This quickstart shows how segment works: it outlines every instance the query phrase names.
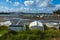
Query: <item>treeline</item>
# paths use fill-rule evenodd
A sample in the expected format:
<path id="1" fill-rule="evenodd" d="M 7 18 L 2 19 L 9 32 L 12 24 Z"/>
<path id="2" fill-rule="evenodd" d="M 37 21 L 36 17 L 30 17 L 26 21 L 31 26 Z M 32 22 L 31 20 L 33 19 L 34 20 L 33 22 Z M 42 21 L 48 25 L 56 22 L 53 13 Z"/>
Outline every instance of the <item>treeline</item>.
<path id="1" fill-rule="evenodd" d="M 56 10 L 52 12 L 55 14 L 60 14 L 60 10 Z"/>
<path id="2" fill-rule="evenodd" d="M 22 14 L 30 14 L 32 13 L 27 13 L 21 12 L 0 12 L 0 14 L 12 14 L 13 13 L 13 14 L 17 13 Z M 52 14 L 60 14 L 60 10 L 56 10 L 52 12 L 54 13 Z M 34 14 L 38 14 L 40 13 L 36 13 Z M 42 14 L 41 12 L 40 14 Z M 44 12 L 44 14 L 45 14 L 45 13 Z"/>

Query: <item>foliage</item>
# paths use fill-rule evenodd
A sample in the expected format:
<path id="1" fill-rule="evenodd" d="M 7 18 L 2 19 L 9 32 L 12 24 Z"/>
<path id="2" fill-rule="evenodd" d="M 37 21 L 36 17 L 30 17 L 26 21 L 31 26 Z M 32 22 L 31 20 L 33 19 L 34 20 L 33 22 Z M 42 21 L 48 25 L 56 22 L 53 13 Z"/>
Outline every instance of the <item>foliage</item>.
<path id="1" fill-rule="evenodd" d="M 4 33 L 4 35 L 0 37 L 0 40 L 50 40 L 50 39 L 59 37 L 60 39 L 60 30 L 58 30 L 46 29 L 45 31 L 37 30 L 39 29 L 27 30 L 21 30 L 18 32 L 14 32 L 10 30 L 9 31 L 9 33 L 6 29 L 9 29 L 8 27 L 6 28 L 5 29 L 4 28 L 5 26 L 2 27 L 3 26 L 0 26 L 0 30 L 2 34 L 3 33 Z M 2 32 L 2 30 L 3 30 L 5 31 L 6 30 L 7 32 Z M 3 28 L 3 29 L 1 29 L 2 28 Z"/>
<path id="2" fill-rule="evenodd" d="M 57 10 L 52 13 L 56 14 L 60 14 L 60 10 Z"/>
<path id="3" fill-rule="evenodd" d="M 48 29 L 46 25 L 44 25 L 44 30 L 47 30 Z"/>
<path id="4" fill-rule="evenodd" d="M 4 26 L 0 25 L 0 40 L 5 40 L 6 36 L 6 34 L 7 34 L 9 30 L 8 26 L 2 25 Z"/>

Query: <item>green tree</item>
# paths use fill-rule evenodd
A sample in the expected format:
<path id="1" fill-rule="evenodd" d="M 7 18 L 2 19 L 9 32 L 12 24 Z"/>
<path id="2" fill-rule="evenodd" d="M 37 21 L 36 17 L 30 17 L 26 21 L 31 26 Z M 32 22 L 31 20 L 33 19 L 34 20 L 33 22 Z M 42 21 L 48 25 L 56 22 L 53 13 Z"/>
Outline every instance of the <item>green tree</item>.
<path id="1" fill-rule="evenodd" d="M 54 14 L 60 14 L 60 10 L 55 10 L 57 11 L 53 11 Z"/>

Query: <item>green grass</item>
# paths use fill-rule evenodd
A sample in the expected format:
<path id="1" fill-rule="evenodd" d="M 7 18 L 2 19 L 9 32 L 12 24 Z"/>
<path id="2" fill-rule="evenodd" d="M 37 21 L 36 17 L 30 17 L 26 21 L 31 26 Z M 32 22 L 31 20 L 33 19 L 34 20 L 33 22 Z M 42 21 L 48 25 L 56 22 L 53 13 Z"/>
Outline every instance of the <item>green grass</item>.
<path id="1" fill-rule="evenodd" d="M 10 28 L 4 27 L 0 27 L 0 33 L 2 36 L 1 35 L 0 40 L 50 40 L 54 38 L 60 38 L 60 30 L 57 30 L 47 29 L 44 31 L 43 31 L 36 29 L 31 30 L 27 29 L 24 31 L 25 30 L 21 30 L 18 32 L 12 32 L 8 29 Z"/>

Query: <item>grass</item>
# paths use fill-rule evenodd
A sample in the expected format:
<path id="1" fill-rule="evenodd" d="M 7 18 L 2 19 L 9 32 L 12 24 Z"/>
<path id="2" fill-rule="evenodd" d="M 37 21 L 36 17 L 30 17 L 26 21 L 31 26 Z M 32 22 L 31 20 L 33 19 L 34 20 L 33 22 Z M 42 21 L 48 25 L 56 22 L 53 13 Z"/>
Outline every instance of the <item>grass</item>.
<path id="1" fill-rule="evenodd" d="M 25 30 L 21 30 L 18 32 L 13 32 L 15 31 L 11 32 L 8 27 L 0 27 L 0 40 L 56 40 L 54 39 L 59 40 L 60 40 L 60 30 L 47 29 L 43 31 L 36 29 L 31 30 L 27 29 L 24 31 Z M 28 28 L 27 26 L 26 28 Z"/>

